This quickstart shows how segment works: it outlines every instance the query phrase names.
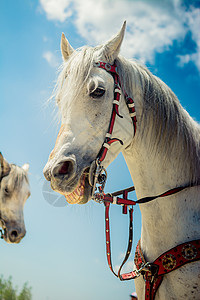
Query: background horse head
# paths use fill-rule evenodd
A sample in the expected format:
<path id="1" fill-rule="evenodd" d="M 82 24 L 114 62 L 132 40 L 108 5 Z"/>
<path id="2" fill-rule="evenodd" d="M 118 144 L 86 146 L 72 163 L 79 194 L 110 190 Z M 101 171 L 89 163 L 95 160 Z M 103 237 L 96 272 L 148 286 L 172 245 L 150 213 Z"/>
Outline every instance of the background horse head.
<path id="1" fill-rule="evenodd" d="M 11 243 L 19 243 L 26 233 L 24 222 L 24 216 L 23 211 L 24 205 L 26 201 L 30 195 L 30 188 L 28 178 L 28 173 L 29 165 L 25 164 L 21 167 L 17 166 L 13 164 L 9 164 L 2 155 L 0 152 L 0 224 L 3 230 L 3 237 L 6 242 Z"/>
<path id="2" fill-rule="evenodd" d="M 147 261 L 153 261 L 162 253 L 184 242 L 200 238 L 199 217 L 200 205 L 199 196 L 200 170 L 200 127 L 188 114 L 170 88 L 150 72 L 147 68 L 136 62 L 128 60 L 119 55 L 120 47 L 123 40 L 125 28 L 125 23 L 121 30 L 115 37 L 105 44 L 94 48 L 84 47 L 75 51 L 70 45 L 66 38 L 62 34 L 61 49 L 64 61 L 62 70 L 58 79 L 56 93 L 56 100 L 62 116 L 61 127 L 55 146 L 44 169 L 44 175 L 51 183 L 52 188 L 64 195 L 69 203 L 86 203 L 92 196 L 92 189 L 94 162 L 98 156 L 106 137 L 111 117 L 116 88 L 112 74 L 109 72 L 114 62 L 119 75 L 122 92 L 119 104 L 119 111 L 116 118 L 111 138 L 117 142 L 106 145 L 109 149 L 103 163 L 105 168 L 112 162 L 119 153 L 123 153 L 135 186 L 136 193 L 138 198 L 161 194 L 168 190 L 180 186 L 190 186 L 178 193 L 140 206 L 142 218 L 141 249 Z M 158 299 L 182 299 L 191 294 L 194 299 L 198 299 L 200 291 L 197 286 L 199 262 L 194 262 L 167 275 L 159 288 Z M 133 125 L 127 102 L 127 95 L 134 100 L 137 119 L 137 129 L 135 135 Z M 141 277 L 135 281 L 139 299 L 143 299 L 144 291 L 144 281 Z M 99 67 L 99 62 L 107 63 L 107 70 Z M 119 169 L 119 180 L 121 175 Z"/>

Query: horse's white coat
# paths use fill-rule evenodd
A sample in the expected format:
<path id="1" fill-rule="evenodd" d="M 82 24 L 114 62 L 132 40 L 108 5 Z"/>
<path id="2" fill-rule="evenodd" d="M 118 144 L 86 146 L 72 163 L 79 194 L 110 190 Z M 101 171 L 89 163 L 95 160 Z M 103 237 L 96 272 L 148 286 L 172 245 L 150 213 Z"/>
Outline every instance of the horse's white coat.
<path id="1" fill-rule="evenodd" d="M 24 236 L 26 232 L 24 221 L 24 216 L 23 211 L 25 202 L 30 195 L 30 188 L 28 180 L 28 173 L 29 165 L 25 164 L 21 167 L 11 164 L 6 161 L 0 153 L 1 158 L 0 171 L 0 222 L 1 226 L 4 230 L 4 240 L 9 243 L 19 243 Z"/>
<path id="2" fill-rule="evenodd" d="M 62 53 L 65 60 L 64 67 L 59 79 L 57 101 L 62 114 L 62 124 L 68 131 L 63 130 L 58 139 L 52 155 L 46 167 L 46 173 L 59 160 L 60 156 L 65 154 L 66 150 L 73 153 L 73 149 L 80 149 L 83 154 L 89 153 L 91 160 L 95 159 L 102 144 L 109 124 L 113 97 L 113 79 L 106 71 L 93 67 L 92 63 L 99 60 L 111 63 L 116 59 L 124 90 L 135 100 L 137 119 L 137 128 L 136 135 L 133 139 L 133 128 L 125 102 L 123 97 L 119 109 L 124 118 L 117 118 L 114 129 L 113 136 L 124 140 L 124 147 L 115 142 L 111 147 L 106 157 L 105 166 L 109 165 L 121 150 L 122 151 L 131 174 L 136 190 L 137 198 L 159 194 L 177 186 L 200 182 L 200 127 L 187 113 L 182 107 L 174 94 L 163 82 L 154 76 L 144 67 L 118 56 L 119 49 L 123 38 L 125 27 L 123 27 L 119 34 L 106 44 L 93 49 L 84 48 L 78 52 L 74 51 L 62 35 Z M 147 261 L 153 262 L 160 254 L 181 243 L 200 238 L 200 201 L 199 197 L 200 187 L 196 186 L 187 189 L 177 194 L 155 200 L 149 203 L 140 205 L 142 217 L 141 247 Z M 186 265 L 164 276 L 164 280 L 159 288 L 155 300 L 199 299 L 200 291 L 200 262 L 195 262 Z M 88 86 L 94 89 L 98 86 L 104 86 L 105 94 L 101 99 L 93 100 L 88 96 Z M 144 281 L 141 277 L 135 280 L 136 290 L 140 300 L 144 298 Z M 56 182 L 52 180 L 51 185 L 56 189 Z"/>

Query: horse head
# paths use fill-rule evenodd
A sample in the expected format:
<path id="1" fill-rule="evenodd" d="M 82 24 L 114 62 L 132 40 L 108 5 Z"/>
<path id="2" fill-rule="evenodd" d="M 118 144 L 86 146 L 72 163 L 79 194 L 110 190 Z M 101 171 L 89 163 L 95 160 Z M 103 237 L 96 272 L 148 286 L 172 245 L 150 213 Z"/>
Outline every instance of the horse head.
<path id="1" fill-rule="evenodd" d="M 30 165 L 26 164 L 21 167 L 19 167 L 13 164 L 9 164 L 2 155 L 0 152 L 0 225 L 4 231 L 2 236 L 6 242 L 11 243 L 19 243 L 26 233 L 24 222 L 23 210 L 25 202 L 30 195 L 30 189 L 28 179 L 28 175 L 27 173 Z"/>
<path id="2" fill-rule="evenodd" d="M 59 77 L 57 87 L 56 100 L 62 117 L 61 126 L 56 142 L 55 146 L 44 169 L 44 174 L 47 180 L 51 182 L 51 187 L 56 191 L 64 195 L 69 203 L 86 203 L 92 196 L 92 185 L 95 167 L 93 163 L 97 157 L 105 138 L 108 129 L 112 111 L 113 104 L 115 83 L 112 75 L 104 70 L 97 67 L 98 61 L 104 61 L 108 66 L 112 65 L 118 56 L 123 39 L 125 30 L 125 22 L 119 33 L 113 38 L 105 44 L 94 48 L 86 47 L 76 50 L 74 50 L 62 33 L 61 49 L 63 60 L 63 69 Z M 104 167 L 106 167 L 115 159 L 118 154 L 130 144 L 133 138 L 133 126 L 123 94 L 119 104 L 119 114 L 121 118 L 117 116 L 112 134 L 112 137 L 122 141 L 121 143 L 117 142 L 112 144 L 104 161 Z"/>

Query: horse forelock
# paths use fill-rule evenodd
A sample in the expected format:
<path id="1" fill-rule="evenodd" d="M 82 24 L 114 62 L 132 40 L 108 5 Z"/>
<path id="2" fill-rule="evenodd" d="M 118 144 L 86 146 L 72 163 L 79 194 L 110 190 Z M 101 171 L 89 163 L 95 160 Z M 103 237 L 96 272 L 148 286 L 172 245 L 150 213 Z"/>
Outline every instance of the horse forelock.
<path id="1" fill-rule="evenodd" d="M 24 170 L 18 166 L 14 164 L 10 164 L 11 166 L 11 170 L 9 175 L 10 177 L 10 185 L 12 186 L 12 190 L 19 189 L 22 187 L 24 180 L 28 183 L 29 183 L 28 177 Z"/>
<path id="2" fill-rule="evenodd" d="M 90 72 L 93 67 L 94 57 L 95 53 L 95 49 L 90 47 L 85 46 L 76 50 L 69 58 L 68 60 L 61 65 L 60 69 L 60 73 L 57 80 L 56 87 L 54 91 L 54 95 L 58 103 L 60 100 L 60 94 L 62 90 L 64 82 L 67 80 L 69 82 L 68 87 L 70 88 L 65 93 L 70 94 L 71 98 L 75 99 L 79 93 L 81 93 L 82 90 L 84 86 L 88 79 Z"/>

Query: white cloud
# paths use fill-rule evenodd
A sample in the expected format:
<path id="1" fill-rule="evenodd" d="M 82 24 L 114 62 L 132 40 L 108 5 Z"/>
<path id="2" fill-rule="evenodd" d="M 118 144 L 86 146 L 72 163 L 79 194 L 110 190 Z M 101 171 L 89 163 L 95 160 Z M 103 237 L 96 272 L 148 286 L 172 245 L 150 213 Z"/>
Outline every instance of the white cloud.
<path id="1" fill-rule="evenodd" d="M 196 53 L 189 54 L 183 55 L 177 55 L 177 56 L 179 60 L 178 65 L 181 67 L 183 67 L 190 62 L 191 62 L 195 63 L 197 67 L 199 70 L 200 72 L 200 52 L 196 52 Z M 200 51 L 200 49 L 198 50 Z"/>
<path id="2" fill-rule="evenodd" d="M 48 19 L 51 20 L 59 20 L 57 21 L 63 22 L 69 17 L 72 15 L 72 11 L 69 8 L 69 6 L 71 2 L 71 0 L 40 0 L 40 3 L 47 16 Z"/>
<path id="3" fill-rule="evenodd" d="M 123 54 L 129 58 L 133 57 L 143 61 L 153 61 L 155 52 L 161 52 L 169 47 L 173 42 L 173 40 L 179 38 L 185 34 L 185 29 L 183 25 L 175 16 L 175 9 L 170 11 L 164 6 L 153 6 L 151 2 L 127 1 L 123 1 L 123 6 L 121 1 L 109 1 L 105 0 L 99 1 L 96 9 L 92 8 L 93 0 L 87 0 L 87 7 L 84 5 L 86 1 L 76 0 L 77 4 L 76 8 L 77 12 L 76 25 L 80 33 L 88 42 L 93 44 L 100 43 L 108 38 L 118 30 L 126 18 L 128 26 L 125 40 L 122 49 Z M 88 10 L 93 12 L 90 16 L 86 15 Z"/>
<path id="4" fill-rule="evenodd" d="M 59 62 L 55 54 L 50 51 L 47 51 L 43 53 L 43 58 L 48 62 L 51 67 L 55 67 L 54 68 L 59 66 Z"/>
<path id="5" fill-rule="evenodd" d="M 74 22 L 80 35 L 85 38 L 87 43 L 94 45 L 104 42 L 119 30 L 124 20 L 127 20 L 127 30 L 125 40 L 122 49 L 122 53 L 129 58 L 135 58 L 147 62 L 153 62 L 156 53 L 165 51 L 172 45 L 174 40 L 183 41 L 188 31 L 192 31 L 192 37 L 197 46 L 197 50 L 200 50 L 199 30 L 200 26 L 199 9 L 192 7 L 188 12 L 181 4 L 181 0 L 156 1 L 120 0 L 100 0 L 96 1 L 92 0 L 39 0 L 49 19 L 63 22 L 69 18 L 72 14 L 75 16 Z M 193 61 L 200 70 L 200 60 L 197 53 L 194 53 L 189 56 L 185 57 L 185 61 Z M 179 57 L 180 61 L 179 65 L 183 65 L 184 58 Z"/>
<path id="6" fill-rule="evenodd" d="M 188 28 L 191 32 L 193 40 L 196 44 L 196 52 L 189 54 L 184 55 L 180 55 L 176 56 L 179 58 L 179 65 L 182 67 L 186 64 L 190 62 L 192 62 L 196 65 L 200 72 L 200 9 L 198 8 L 190 8 L 190 10 L 186 13 L 186 17 L 188 26 Z"/>

